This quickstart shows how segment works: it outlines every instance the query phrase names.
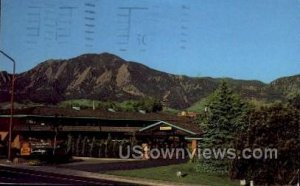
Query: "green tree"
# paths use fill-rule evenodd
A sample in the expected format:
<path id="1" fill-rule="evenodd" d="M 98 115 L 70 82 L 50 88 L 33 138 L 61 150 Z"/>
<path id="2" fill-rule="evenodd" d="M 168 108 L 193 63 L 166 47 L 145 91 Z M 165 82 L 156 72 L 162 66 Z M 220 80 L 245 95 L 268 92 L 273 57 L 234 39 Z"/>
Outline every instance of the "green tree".
<path id="1" fill-rule="evenodd" d="M 296 108 L 294 109 L 300 110 L 300 92 L 295 92 L 297 93 L 291 94 L 288 98 L 288 102 L 290 106 Z"/>
<path id="2" fill-rule="evenodd" d="M 203 139 L 201 142 L 201 149 L 207 148 L 212 150 L 234 148 L 234 140 L 237 133 L 245 130 L 245 121 L 248 110 L 248 106 L 236 95 L 233 93 L 226 82 L 222 82 L 217 90 L 208 97 L 208 100 L 206 105 L 205 114 L 200 116 L 198 120 L 200 127 L 204 132 Z M 221 159 L 213 157 L 210 159 L 201 159 L 199 166 L 200 167 L 204 168 L 205 171 L 227 172 L 230 164 L 230 160 L 226 159 Z"/>
<path id="3" fill-rule="evenodd" d="M 261 185 L 295 185 L 297 182 L 297 172 L 299 171 L 300 163 L 299 159 L 300 145 L 300 111 L 290 106 L 285 106 L 281 104 L 275 104 L 269 107 L 264 107 L 259 110 L 252 112 L 249 116 L 249 128 L 239 136 L 236 147 L 240 151 L 247 148 L 254 149 L 277 149 L 277 157 L 275 158 L 273 153 L 273 158 L 269 157 L 263 157 L 259 159 L 255 158 L 246 159 L 240 158 L 233 161 L 230 172 L 231 178 L 240 179 L 254 180 L 255 183 Z"/>
<path id="4" fill-rule="evenodd" d="M 163 109 L 162 102 L 161 104 L 160 100 L 151 98 L 147 100 L 149 105 L 150 105 L 150 112 L 157 112 L 162 110 Z"/>
<path id="5" fill-rule="evenodd" d="M 162 110 L 163 109 L 162 102 L 161 104 L 160 100 L 148 97 L 142 99 L 141 98 L 135 106 L 136 108 L 137 106 L 137 110 L 145 110 L 147 112 L 158 112 Z"/>

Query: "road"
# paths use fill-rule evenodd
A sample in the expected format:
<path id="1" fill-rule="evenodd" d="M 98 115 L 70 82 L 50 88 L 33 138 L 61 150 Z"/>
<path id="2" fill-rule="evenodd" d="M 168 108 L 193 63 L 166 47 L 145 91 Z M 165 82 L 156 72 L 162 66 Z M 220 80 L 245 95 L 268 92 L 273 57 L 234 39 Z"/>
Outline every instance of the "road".
<path id="1" fill-rule="evenodd" d="M 103 180 L 93 179 L 73 176 L 69 176 L 53 173 L 49 173 L 41 172 L 30 170 L 21 169 L 9 167 L 0 166 L 0 185 L 103 185 L 107 186 L 114 185 L 132 185 L 132 184 Z"/>

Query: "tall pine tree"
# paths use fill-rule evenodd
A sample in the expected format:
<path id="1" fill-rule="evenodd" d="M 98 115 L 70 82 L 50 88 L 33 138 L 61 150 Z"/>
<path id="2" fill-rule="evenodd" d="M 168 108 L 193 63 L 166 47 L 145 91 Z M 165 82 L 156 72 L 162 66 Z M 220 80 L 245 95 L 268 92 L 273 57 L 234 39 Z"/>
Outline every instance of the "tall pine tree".
<path id="1" fill-rule="evenodd" d="M 246 104 L 236 95 L 232 91 L 229 87 L 227 83 L 223 81 L 215 92 L 210 95 L 206 104 L 205 114 L 200 117 L 198 121 L 201 129 L 204 132 L 203 139 L 200 143 L 201 149 L 207 148 L 213 150 L 222 150 L 235 147 L 233 144 L 236 133 L 241 131 L 245 129 L 245 121 L 246 115 L 248 108 Z M 230 164 L 230 159 L 221 159 L 213 157 L 210 159 L 201 159 L 199 163 L 199 167 L 201 167 L 201 170 L 210 171 L 223 172 L 227 172 Z"/>

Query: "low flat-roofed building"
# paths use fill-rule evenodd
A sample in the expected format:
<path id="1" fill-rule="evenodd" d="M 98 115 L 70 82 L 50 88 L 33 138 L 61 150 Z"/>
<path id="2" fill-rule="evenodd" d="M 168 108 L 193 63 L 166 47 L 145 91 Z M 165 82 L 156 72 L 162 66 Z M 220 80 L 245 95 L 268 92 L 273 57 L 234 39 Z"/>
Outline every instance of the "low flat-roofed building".
<path id="1" fill-rule="evenodd" d="M 119 145 L 130 144 L 147 144 L 151 147 L 158 147 L 165 148 L 174 147 L 174 148 L 192 146 L 191 148 L 195 148 L 196 142 L 201 136 L 201 132 L 198 126 L 192 118 L 179 117 L 175 115 L 160 113 L 119 112 L 110 112 L 94 110 L 76 110 L 60 108 L 38 107 L 37 108 L 29 109 L 25 111 L 19 111 L 14 115 L 13 126 L 13 147 L 18 149 L 26 142 L 36 140 L 45 142 L 46 141 L 50 142 L 53 146 L 54 140 L 61 146 L 65 145 L 71 150 L 73 155 L 82 156 L 107 157 L 117 157 L 116 153 L 107 151 L 116 151 L 116 149 L 108 149 L 108 143 L 115 148 Z M 2 140 L 7 140 L 8 136 L 9 122 L 10 115 L 1 114 L 0 117 L 0 134 Z"/>

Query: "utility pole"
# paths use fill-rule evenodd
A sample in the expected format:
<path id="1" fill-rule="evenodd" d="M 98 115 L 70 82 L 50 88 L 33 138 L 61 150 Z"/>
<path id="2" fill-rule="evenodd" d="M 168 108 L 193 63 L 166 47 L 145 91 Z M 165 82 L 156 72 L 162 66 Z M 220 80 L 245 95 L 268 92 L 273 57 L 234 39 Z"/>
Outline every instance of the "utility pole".
<path id="1" fill-rule="evenodd" d="M 0 0 L 0 32 L 1 34 L 2 24 L 2 0 Z"/>
<path id="2" fill-rule="evenodd" d="M 8 160 L 11 160 L 11 151 L 12 135 L 13 120 L 14 108 L 14 95 L 15 73 L 15 68 L 16 64 L 14 59 L 12 58 L 7 54 L 1 50 L 0 51 L 1 55 L 2 54 L 11 61 L 13 62 L 13 70 L 11 82 L 11 91 L 10 108 L 10 115 L 9 130 L 9 134 L 8 155 Z M 0 1 L 1 3 L 1 0 Z"/>

